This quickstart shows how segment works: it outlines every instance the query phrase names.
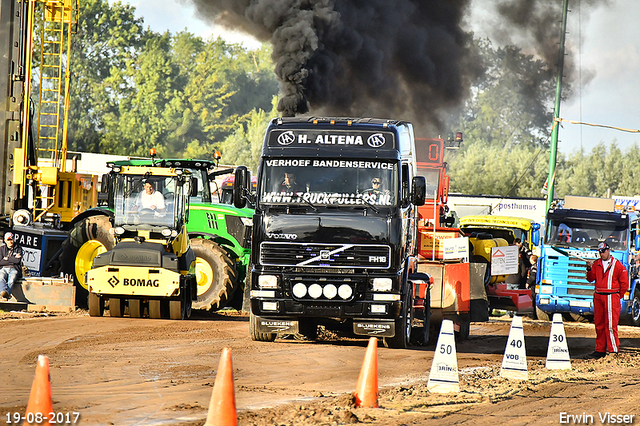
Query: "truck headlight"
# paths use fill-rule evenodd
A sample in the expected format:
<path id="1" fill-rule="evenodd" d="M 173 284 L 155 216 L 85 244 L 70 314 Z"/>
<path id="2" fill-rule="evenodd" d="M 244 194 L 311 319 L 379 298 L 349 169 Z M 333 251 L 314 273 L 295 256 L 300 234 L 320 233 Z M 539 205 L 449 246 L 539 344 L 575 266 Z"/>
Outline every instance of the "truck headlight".
<path id="1" fill-rule="evenodd" d="M 392 279 L 390 278 L 374 278 L 372 282 L 372 291 L 378 291 L 387 292 L 392 290 L 393 284 Z"/>
<path id="2" fill-rule="evenodd" d="M 337 294 L 337 290 L 336 286 L 332 284 L 328 284 L 323 288 L 323 292 L 324 296 L 328 299 L 333 299 Z"/>
<path id="3" fill-rule="evenodd" d="M 271 302 L 263 301 L 262 304 L 262 309 L 265 311 L 277 311 L 277 302 Z"/>
<path id="4" fill-rule="evenodd" d="M 338 295 L 344 300 L 346 300 L 350 298 L 353 294 L 353 290 L 350 286 L 346 284 L 342 284 L 338 289 Z"/>
<path id="5" fill-rule="evenodd" d="M 309 296 L 315 299 L 319 298 L 322 294 L 323 290 L 321 286 L 319 284 L 313 283 L 315 284 L 310 285 L 308 289 Z"/>
<path id="6" fill-rule="evenodd" d="M 386 305 L 380 305 L 372 304 L 371 307 L 371 313 L 384 314 L 386 313 Z"/>
<path id="7" fill-rule="evenodd" d="M 297 283 L 293 286 L 292 291 L 295 297 L 300 298 L 302 298 L 306 296 L 307 292 L 307 286 L 302 283 Z"/>
<path id="8" fill-rule="evenodd" d="M 540 285 L 540 294 L 552 294 L 553 292 L 553 288 L 552 286 L 544 285 Z"/>
<path id="9" fill-rule="evenodd" d="M 376 301 L 400 301 L 400 297 L 402 297 L 398 294 L 373 294 L 373 300 Z"/>
<path id="10" fill-rule="evenodd" d="M 260 275 L 258 278 L 258 286 L 261 288 L 265 288 L 274 289 L 278 288 L 278 281 L 277 276 L 269 275 Z"/>

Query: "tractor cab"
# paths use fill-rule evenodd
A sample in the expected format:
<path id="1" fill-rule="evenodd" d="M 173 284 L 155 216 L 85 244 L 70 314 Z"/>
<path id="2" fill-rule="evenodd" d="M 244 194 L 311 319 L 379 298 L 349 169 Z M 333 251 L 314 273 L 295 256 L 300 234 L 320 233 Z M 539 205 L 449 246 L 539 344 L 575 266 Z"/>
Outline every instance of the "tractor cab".
<path id="1" fill-rule="evenodd" d="M 187 200 L 191 190 L 193 180 L 188 170 L 138 167 L 124 167 L 122 171 L 114 176 L 115 207 L 114 224 L 116 236 L 121 238 L 128 232 L 134 232 L 140 230 L 153 232 L 168 236 L 177 235 L 185 224 L 187 220 Z"/>

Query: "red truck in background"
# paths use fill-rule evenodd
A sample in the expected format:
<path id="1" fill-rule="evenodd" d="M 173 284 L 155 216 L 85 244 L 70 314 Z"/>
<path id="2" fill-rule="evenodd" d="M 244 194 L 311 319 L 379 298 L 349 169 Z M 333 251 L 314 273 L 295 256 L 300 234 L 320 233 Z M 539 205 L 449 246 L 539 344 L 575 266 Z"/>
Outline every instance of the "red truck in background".
<path id="1" fill-rule="evenodd" d="M 426 203 L 419 207 L 418 237 L 419 257 L 418 271 L 430 274 L 432 284 L 424 303 L 429 305 L 431 313 L 431 324 L 440 322 L 444 319 L 451 319 L 454 323 L 454 327 L 458 341 L 468 338 L 471 321 L 488 321 L 488 307 L 484 284 L 484 275 L 486 266 L 462 260 L 445 260 L 443 244 L 443 240 L 464 237 L 459 228 L 454 227 L 456 221 L 454 216 L 449 214 L 447 203 L 449 186 L 449 177 L 447 173 L 447 163 L 443 161 L 445 141 L 441 139 L 416 138 L 416 151 L 418 175 L 424 176 L 426 180 Z M 462 133 L 457 133 L 455 137 L 446 142 L 458 146 L 462 141 Z"/>

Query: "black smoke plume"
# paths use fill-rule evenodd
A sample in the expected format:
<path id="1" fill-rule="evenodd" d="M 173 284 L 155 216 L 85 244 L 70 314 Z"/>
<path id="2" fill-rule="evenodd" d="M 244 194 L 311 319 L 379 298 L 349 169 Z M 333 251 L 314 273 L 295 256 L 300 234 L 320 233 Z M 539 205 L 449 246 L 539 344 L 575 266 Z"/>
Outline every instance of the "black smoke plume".
<path id="1" fill-rule="evenodd" d="M 500 0 L 495 6 L 500 18 L 493 24 L 488 32 L 493 40 L 501 44 L 513 44 L 531 52 L 542 59 L 550 69 L 556 70 L 559 63 L 559 44 L 561 33 L 561 24 L 564 4 L 563 0 Z M 577 12 L 581 10 L 584 20 L 595 7 L 609 4 L 610 0 L 568 0 L 568 20 L 576 29 L 578 19 Z M 576 33 L 565 46 L 563 74 L 565 83 L 569 84 L 574 80 L 576 73 L 576 54 L 578 38 Z M 489 1 L 483 0 L 487 5 L 494 4 L 493 0 Z M 571 24 L 566 31 L 570 32 Z"/>
<path id="2" fill-rule="evenodd" d="M 275 70 L 281 86 L 281 97 L 278 108 L 283 115 L 293 115 L 310 111 L 330 111 L 332 115 L 390 115 L 412 113 L 413 117 L 437 122 L 435 112 L 439 107 L 454 105 L 464 98 L 469 84 L 468 74 L 476 67 L 466 67 L 468 35 L 459 27 L 469 1 L 462 0 L 194 0 L 198 11 L 220 24 L 247 32 L 262 40 L 272 42 Z"/>
<path id="3" fill-rule="evenodd" d="M 273 46 L 273 58 L 281 93 L 278 108 L 283 115 L 296 115 L 311 110 L 316 114 L 359 116 L 397 116 L 417 122 L 438 124 L 438 111 L 462 103 L 474 79 L 482 74 L 482 63 L 471 55 L 470 35 L 461 29 L 472 0 L 192 0 L 203 17 L 230 28 L 242 30 L 263 41 L 270 40 Z M 493 24 L 491 34 L 530 42 L 529 50 L 546 61 L 550 69 L 557 65 L 563 0 L 474 0 L 474 7 L 495 8 L 500 17 Z M 608 0 L 582 0 L 582 4 L 589 6 Z"/>

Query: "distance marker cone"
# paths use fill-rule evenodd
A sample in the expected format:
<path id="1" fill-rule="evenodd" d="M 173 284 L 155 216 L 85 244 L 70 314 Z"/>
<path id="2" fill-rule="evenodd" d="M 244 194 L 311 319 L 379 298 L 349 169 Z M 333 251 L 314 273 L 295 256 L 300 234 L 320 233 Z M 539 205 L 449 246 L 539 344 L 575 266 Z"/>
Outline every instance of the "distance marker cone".
<path id="1" fill-rule="evenodd" d="M 37 364 L 35 377 L 32 386 L 25 416 L 27 419 L 32 418 L 35 423 L 29 423 L 25 421 L 25 425 L 49 426 L 48 417 L 49 419 L 49 413 L 53 412 L 48 357 L 44 355 L 39 355 Z M 43 421 L 37 422 L 40 417 Z"/>
<path id="2" fill-rule="evenodd" d="M 520 380 L 528 380 L 528 369 L 522 317 L 514 314 L 503 358 L 500 374 L 501 377 L 506 378 Z"/>
<path id="3" fill-rule="evenodd" d="M 563 324 L 562 315 L 559 313 L 554 313 L 552 323 L 548 347 L 546 362 L 546 369 L 571 369 L 571 363 L 567 340 Z"/>
<path id="4" fill-rule="evenodd" d="M 224 348 L 220 360 L 213 389 L 206 422 L 204 426 L 236 426 L 238 422 L 236 409 L 231 350 L 230 348 Z"/>
<path id="5" fill-rule="evenodd" d="M 437 393 L 456 393 L 460 392 L 459 379 L 459 374 L 457 362 L 457 356 L 453 321 L 448 319 L 443 319 L 433 358 L 427 385 L 428 392 Z"/>
<path id="6" fill-rule="evenodd" d="M 371 337 L 369 341 L 367 349 L 356 387 L 355 395 L 356 407 L 374 408 L 378 408 L 378 379 L 377 348 L 378 345 L 376 337 Z"/>

